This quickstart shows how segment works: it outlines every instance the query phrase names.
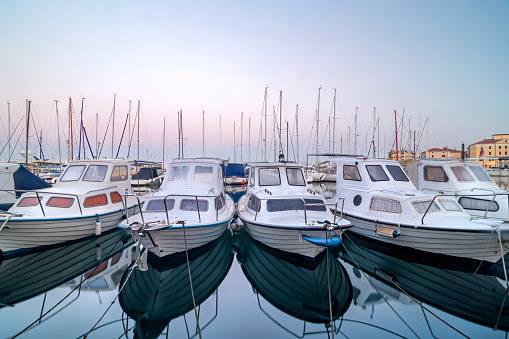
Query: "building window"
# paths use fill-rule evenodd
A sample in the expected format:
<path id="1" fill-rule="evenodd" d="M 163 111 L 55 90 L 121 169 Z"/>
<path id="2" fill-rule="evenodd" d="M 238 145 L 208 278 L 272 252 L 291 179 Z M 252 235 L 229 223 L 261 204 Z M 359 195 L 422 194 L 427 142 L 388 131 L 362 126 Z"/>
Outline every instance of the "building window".
<path id="1" fill-rule="evenodd" d="M 491 152 L 489 152 L 489 155 L 491 155 Z"/>
<path id="2" fill-rule="evenodd" d="M 499 152 L 499 157 L 501 154 L 501 152 Z"/>
<path id="3" fill-rule="evenodd" d="M 491 146 L 489 146 L 489 149 L 491 149 Z"/>

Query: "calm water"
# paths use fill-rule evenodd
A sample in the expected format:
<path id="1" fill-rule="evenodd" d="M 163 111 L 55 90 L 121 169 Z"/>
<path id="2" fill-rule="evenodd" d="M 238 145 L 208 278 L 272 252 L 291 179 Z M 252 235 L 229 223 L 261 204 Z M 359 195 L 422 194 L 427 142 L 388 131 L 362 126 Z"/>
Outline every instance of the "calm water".
<path id="1" fill-rule="evenodd" d="M 229 231 L 213 243 L 189 252 L 190 266 L 183 255 L 163 263 L 149 255 L 147 271 L 130 268 L 135 252 L 130 236 L 120 230 L 71 245 L 1 261 L 0 267 L 0 338 L 10 338 L 21 332 L 18 338 L 78 338 L 87 335 L 91 338 L 198 338 L 197 315 L 202 338 L 415 338 L 460 338 L 466 336 L 476 338 L 505 338 L 509 327 L 509 297 L 505 292 L 501 263 L 473 275 L 476 267 L 443 260 L 430 262 L 409 252 L 398 251 L 347 236 L 339 247 L 331 251 L 325 251 L 313 261 L 299 259 L 261 245 L 242 232 L 232 235 Z M 325 194 L 333 188 L 328 185 L 312 188 Z M 189 269 L 191 274 L 196 310 L 196 315 L 190 286 Z M 244 192 L 240 191 L 231 193 L 235 200 Z M 334 324 L 330 326 L 331 312 Z"/>

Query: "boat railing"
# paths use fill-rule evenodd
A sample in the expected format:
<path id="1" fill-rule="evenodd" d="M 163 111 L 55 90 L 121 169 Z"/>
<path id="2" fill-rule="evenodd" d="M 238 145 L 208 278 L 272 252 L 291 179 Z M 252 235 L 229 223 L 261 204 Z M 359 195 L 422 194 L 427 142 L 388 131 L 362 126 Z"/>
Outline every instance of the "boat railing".
<path id="1" fill-rule="evenodd" d="M 36 196 L 38 200 L 38 205 L 40 206 L 43 216 L 46 217 L 45 211 L 41 201 L 42 199 L 39 194 L 44 194 L 59 195 L 75 197 L 77 201 L 80 212 L 80 215 L 83 215 L 82 208 L 80 203 L 79 196 L 76 194 L 71 193 L 51 192 L 42 192 L 31 190 L 11 189 L 7 190 L 5 189 L 1 189 L 0 191 L 11 191 L 25 193 L 34 193 Z"/>
<path id="2" fill-rule="evenodd" d="M 491 200 L 487 208 L 484 212 L 484 216 L 482 218 L 486 219 L 489 211 L 495 201 L 496 196 L 508 196 L 509 199 L 509 192 L 505 193 L 497 193 L 492 191 L 492 193 L 490 194 L 438 194 L 434 196 L 424 214 L 421 220 L 421 224 L 424 225 L 424 219 L 437 197 L 439 198 L 446 197 L 458 198 L 459 197 L 471 197 L 475 198 L 484 197 L 491 197 Z"/>
<path id="3" fill-rule="evenodd" d="M 333 223 L 336 224 L 337 210 L 338 201 L 341 199 L 342 201 L 341 211 L 339 220 L 341 220 L 343 217 L 344 198 L 337 198 L 335 203 L 307 203 L 304 198 L 298 197 L 293 198 L 283 197 L 267 197 L 263 198 L 259 198 L 258 205 L 255 216 L 255 222 L 257 219 L 257 215 L 261 208 L 261 204 L 262 200 L 272 200 L 276 199 L 278 200 L 293 199 L 297 199 L 303 201 L 303 208 L 305 223 L 307 226 L 307 206 L 334 206 L 334 219 Z"/>
<path id="4" fill-rule="evenodd" d="M 138 204 L 138 208 L 143 225 L 144 223 L 143 211 L 142 213 L 141 202 L 139 196 L 135 194 L 125 192 L 122 196 L 125 198 L 122 200 L 125 213 L 126 219 L 127 224 L 129 224 L 128 218 L 129 220 L 127 198 L 130 196 L 135 197 L 137 200 Z"/>

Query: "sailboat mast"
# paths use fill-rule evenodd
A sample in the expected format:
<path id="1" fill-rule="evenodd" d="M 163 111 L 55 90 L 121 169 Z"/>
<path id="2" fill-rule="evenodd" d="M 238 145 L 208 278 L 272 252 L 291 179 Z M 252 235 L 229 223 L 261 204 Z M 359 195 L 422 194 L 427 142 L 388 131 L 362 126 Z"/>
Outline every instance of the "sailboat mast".
<path id="1" fill-rule="evenodd" d="M 235 121 L 233 122 L 234 124 L 233 130 L 234 134 L 233 132 L 234 140 L 234 144 L 233 148 L 234 162 L 236 162 L 236 133 L 235 128 L 236 130 Z"/>
<path id="2" fill-rule="evenodd" d="M 222 118 L 220 114 L 219 125 L 219 158 L 221 158 L 222 141 L 222 137 L 221 124 L 221 120 Z"/>
<path id="3" fill-rule="evenodd" d="M 114 99 L 112 117 L 112 133 L 111 150 L 111 154 L 112 160 L 114 157 L 114 134 L 115 118 L 115 114 L 116 94 L 114 94 Z"/>
<path id="4" fill-rule="evenodd" d="M 280 110 L 279 129 L 279 152 L 280 154 L 283 153 L 282 138 L 282 90 L 280 90 L 280 102 L 279 106 Z"/>
<path id="5" fill-rule="evenodd" d="M 243 112 L 241 112 L 240 132 L 240 162 L 243 163 Z"/>
<path id="6" fill-rule="evenodd" d="M 69 96 L 69 131 L 70 139 L 68 145 L 68 158 L 70 155 L 69 161 L 72 161 L 74 157 L 73 156 L 73 139 L 72 120 L 72 100 Z"/>
<path id="7" fill-rule="evenodd" d="M 202 112 L 202 157 L 205 157 L 205 129 L 204 120 L 205 122 L 204 115 L 204 109 Z"/>
<path id="8" fill-rule="evenodd" d="M 278 161 L 277 160 L 277 144 L 276 133 L 277 119 L 276 117 L 275 106 L 273 106 L 273 133 L 274 151 L 274 162 Z"/>
<path id="9" fill-rule="evenodd" d="M 138 100 L 137 113 L 137 151 L 138 159 L 140 159 L 140 100 Z"/>
<path id="10" fill-rule="evenodd" d="M 162 170 L 164 173 L 165 167 L 164 169 L 165 159 L 164 160 L 165 152 L 165 125 L 166 117 L 164 117 L 163 122 L 163 145 L 162 164 Z"/>
<path id="11" fill-rule="evenodd" d="M 297 162 L 299 162 L 299 138 L 298 121 L 298 103 L 296 106 L 296 116 L 295 120 L 296 124 L 296 135 L 297 153 Z"/>
<path id="12" fill-rule="evenodd" d="M 26 103 L 26 139 L 25 158 L 25 163 L 28 164 L 29 136 L 29 130 L 30 112 L 30 108 L 31 100 L 30 102 L 27 98 Z"/>
<path id="13" fill-rule="evenodd" d="M 249 117 L 248 120 L 248 162 L 251 161 L 251 121 Z"/>
<path id="14" fill-rule="evenodd" d="M 264 160 L 266 163 L 267 159 L 267 86 L 265 89 L 264 104 L 265 122 L 264 141 Z"/>
<path id="15" fill-rule="evenodd" d="M 177 114 L 178 122 L 177 120 L 178 136 L 178 157 L 180 160 L 181 156 L 181 139 L 180 132 L 181 134 L 180 125 L 180 113 L 178 110 Z"/>
<path id="16" fill-rule="evenodd" d="M 358 111 L 358 107 L 355 108 L 355 113 L 354 130 L 354 154 L 356 155 L 358 154 L 357 141 L 357 125 Z"/>
<path id="17" fill-rule="evenodd" d="M 396 110 L 394 111 L 395 115 L 395 126 L 396 142 L 396 160 L 399 160 L 399 155 L 398 144 L 398 140 L 397 123 L 397 114 Z"/>
<path id="18" fill-rule="evenodd" d="M 334 89 L 333 109 L 333 123 L 332 142 L 332 153 L 336 154 L 335 153 L 335 143 L 336 125 L 336 89 Z"/>
<path id="19" fill-rule="evenodd" d="M 8 138 L 9 136 L 8 143 L 8 152 L 10 158 L 11 150 L 11 135 L 10 128 L 11 124 L 10 111 L 10 102 L 7 102 L 8 108 Z"/>
<path id="20" fill-rule="evenodd" d="M 316 154 L 320 153 L 319 152 L 319 115 L 320 101 L 320 97 L 321 87 L 319 87 L 318 100 L 317 106 L 317 110 L 316 117 L 317 117 L 316 122 Z M 316 159 L 317 165 L 319 162 L 319 158 L 317 155 Z"/>
<path id="21" fill-rule="evenodd" d="M 61 165 L 61 154 L 60 141 L 59 124 L 59 119 L 58 104 L 58 100 L 55 100 L 56 108 L 56 118 L 57 128 L 58 146 L 58 150 L 59 162 Z"/>

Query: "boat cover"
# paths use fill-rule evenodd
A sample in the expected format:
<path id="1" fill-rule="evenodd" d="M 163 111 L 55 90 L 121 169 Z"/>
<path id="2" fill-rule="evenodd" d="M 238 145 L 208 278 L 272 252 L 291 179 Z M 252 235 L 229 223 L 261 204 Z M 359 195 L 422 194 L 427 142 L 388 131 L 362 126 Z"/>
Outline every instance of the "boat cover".
<path id="1" fill-rule="evenodd" d="M 230 163 L 226 166 L 222 166 L 223 176 L 226 177 L 245 177 L 244 166 L 242 163 Z"/>

